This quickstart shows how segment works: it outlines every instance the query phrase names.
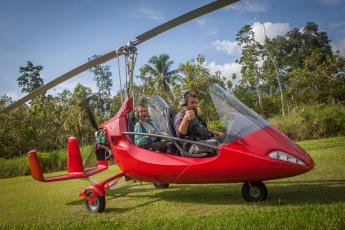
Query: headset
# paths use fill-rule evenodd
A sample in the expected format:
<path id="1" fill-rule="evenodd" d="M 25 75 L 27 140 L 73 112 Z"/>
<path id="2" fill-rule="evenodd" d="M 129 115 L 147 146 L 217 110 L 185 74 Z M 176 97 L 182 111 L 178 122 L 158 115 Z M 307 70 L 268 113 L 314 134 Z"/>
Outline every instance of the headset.
<path id="1" fill-rule="evenodd" d="M 135 115 L 134 113 L 136 121 L 140 120 L 139 119 L 139 113 L 138 108 L 141 107 L 145 107 L 146 108 L 143 104 L 139 104 L 138 106 L 137 104 L 135 111 Z"/>

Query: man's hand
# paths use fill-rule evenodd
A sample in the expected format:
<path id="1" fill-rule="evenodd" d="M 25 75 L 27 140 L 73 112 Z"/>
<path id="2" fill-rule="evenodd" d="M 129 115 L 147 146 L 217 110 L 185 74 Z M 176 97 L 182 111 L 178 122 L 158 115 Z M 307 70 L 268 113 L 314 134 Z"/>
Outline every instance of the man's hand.
<path id="1" fill-rule="evenodd" d="M 194 110 L 187 110 L 186 109 L 185 114 L 178 129 L 178 130 L 182 135 L 186 135 L 186 134 L 188 130 L 189 122 L 195 118 L 196 116 Z"/>
<path id="2" fill-rule="evenodd" d="M 155 129 L 151 129 L 150 127 L 149 132 L 151 134 L 157 134 L 156 130 Z"/>
<path id="3" fill-rule="evenodd" d="M 185 112 L 185 116 L 184 117 L 189 121 L 193 120 L 195 118 L 195 114 L 194 110 L 188 110 Z"/>

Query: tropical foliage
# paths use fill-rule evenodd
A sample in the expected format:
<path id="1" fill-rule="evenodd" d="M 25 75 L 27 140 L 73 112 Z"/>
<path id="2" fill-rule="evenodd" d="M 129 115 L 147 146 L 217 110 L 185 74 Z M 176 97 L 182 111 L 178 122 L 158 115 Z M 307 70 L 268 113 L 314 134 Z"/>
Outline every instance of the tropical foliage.
<path id="1" fill-rule="evenodd" d="M 184 63 L 180 63 L 177 69 L 173 69 L 173 61 L 168 54 L 163 54 L 150 58 L 147 64 L 140 67 L 140 73 L 137 77 L 141 84 L 133 86 L 135 90 L 135 104 L 147 103 L 147 98 L 154 94 L 161 96 L 170 104 L 179 109 L 183 93 L 187 91 L 195 91 L 199 94 L 200 113 L 210 126 L 218 128 L 217 118 L 214 107 L 209 106 L 210 98 L 207 92 L 207 87 L 212 83 L 216 83 L 227 89 L 247 105 L 287 133 L 291 137 L 297 140 L 343 135 L 343 125 L 345 94 L 345 58 L 337 51 L 333 52 L 327 33 L 319 30 L 318 25 L 309 21 L 302 30 L 294 29 L 281 36 L 274 38 L 266 38 L 264 42 L 258 42 L 251 26 L 245 25 L 238 33 L 235 38 L 242 49 L 242 55 L 236 62 L 242 65 L 240 83 L 235 85 L 236 74 L 227 79 L 220 72 L 212 73 L 206 68 L 205 56 L 201 55 Z M 98 91 L 94 92 L 89 88 L 79 84 L 72 91 L 66 90 L 55 96 L 44 94 L 8 114 L 0 114 L 0 157 L 9 158 L 21 155 L 32 149 L 44 151 L 60 148 L 66 145 L 67 138 L 72 135 L 77 137 L 81 145 L 91 144 L 94 140 L 94 128 L 90 121 L 88 114 L 89 109 L 95 113 L 97 123 L 100 124 L 116 114 L 122 103 L 123 99 L 122 95 L 126 90 L 126 86 L 112 97 L 111 92 L 112 84 L 110 67 L 103 64 L 91 68 Z M 36 66 L 29 60 L 26 66 L 19 68 L 18 86 L 22 88 L 22 92 L 29 93 L 43 85 L 43 79 L 39 76 L 43 66 Z M 4 108 L 14 101 L 9 97 L 3 94 L 0 98 L 0 109 Z M 98 56 L 93 56 L 90 61 Z M 293 124 L 288 127 L 287 123 Z"/>

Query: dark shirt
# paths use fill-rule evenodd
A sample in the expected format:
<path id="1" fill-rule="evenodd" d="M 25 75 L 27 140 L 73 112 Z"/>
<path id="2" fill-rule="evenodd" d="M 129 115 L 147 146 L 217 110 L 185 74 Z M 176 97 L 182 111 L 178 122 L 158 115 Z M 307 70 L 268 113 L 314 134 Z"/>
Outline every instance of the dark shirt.
<path id="1" fill-rule="evenodd" d="M 207 130 L 207 126 L 205 122 L 196 114 L 196 117 L 188 123 L 188 129 L 186 134 L 184 135 L 179 132 L 179 128 L 185 115 L 185 111 L 184 109 L 178 113 L 175 117 L 174 122 L 174 129 L 175 127 L 177 137 L 181 138 L 185 138 L 198 141 L 201 140 L 206 140 L 212 137 L 214 136 Z"/>

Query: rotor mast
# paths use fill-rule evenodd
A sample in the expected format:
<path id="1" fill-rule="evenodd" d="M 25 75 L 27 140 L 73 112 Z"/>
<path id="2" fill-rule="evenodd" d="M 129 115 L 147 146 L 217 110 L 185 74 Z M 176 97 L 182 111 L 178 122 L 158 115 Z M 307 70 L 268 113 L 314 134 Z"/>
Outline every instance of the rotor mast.
<path id="1" fill-rule="evenodd" d="M 131 41 L 128 41 L 127 45 L 124 52 L 125 52 L 126 60 L 126 70 L 127 77 L 129 80 L 129 86 L 126 87 L 129 88 L 129 94 L 127 90 L 127 97 L 132 97 L 134 103 L 134 71 L 137 55 L 137 49 L 133 44 Z"/>

